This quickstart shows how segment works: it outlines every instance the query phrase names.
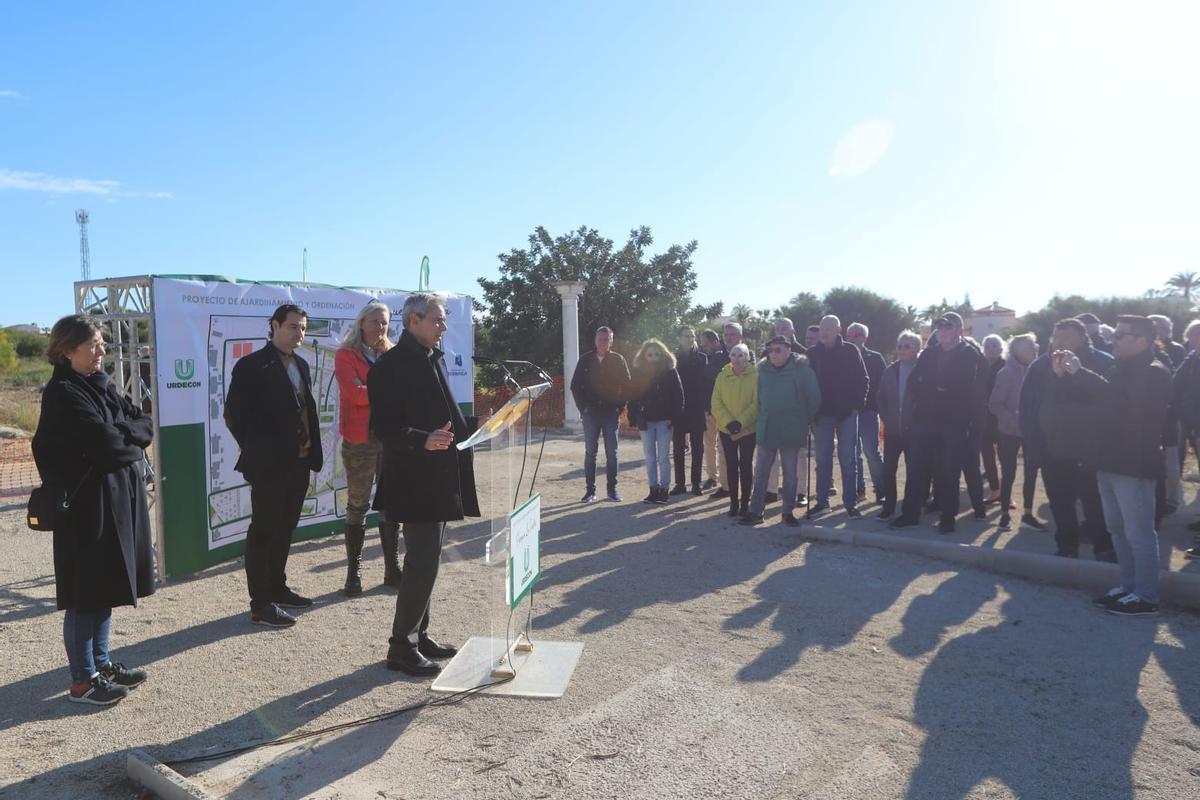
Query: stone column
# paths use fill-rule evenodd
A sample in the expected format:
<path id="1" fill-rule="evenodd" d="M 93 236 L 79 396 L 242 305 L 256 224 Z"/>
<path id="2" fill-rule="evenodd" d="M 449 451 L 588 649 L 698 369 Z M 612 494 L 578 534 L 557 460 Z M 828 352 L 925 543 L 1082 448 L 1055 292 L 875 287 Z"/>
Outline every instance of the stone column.
<path id="1" fill-rule="evenodd" d="M 582 431 L 581 417 L 570 391 L 570 383 L 579 359 L 578 300 L 586 288 L 586 283 L 579 281 L 559 281 L 554 284 L 561 297 L 562 305 L 563 353 L 564 403 L 564 426 L 571 431 Z"/>

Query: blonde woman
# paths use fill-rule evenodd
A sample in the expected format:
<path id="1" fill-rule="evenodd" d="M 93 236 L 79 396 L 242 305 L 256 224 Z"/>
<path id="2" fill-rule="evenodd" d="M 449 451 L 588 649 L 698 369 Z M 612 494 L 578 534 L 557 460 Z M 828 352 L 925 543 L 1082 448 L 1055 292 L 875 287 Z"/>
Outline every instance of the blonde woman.
<path id="1" fill-rule="evenodd" d="M 369 431 L 370 413 L 367 385 L 369 370 L 379 356 L 394 345 L 387 335 L 390 318 L 390 309 L 382 302 L 372 301 L 359 312 L 353 326 L 335 355 L 335 375 L 339 388 L 339 431 L 342 438 L 341 450 L 347 478 L 347 501 L 345 543 L 347 558 L 347 575 L 343 593 L 348 597 L 362 594 L 361 573 L 361 555 L 365 534 L 364 520 L 368 509 L 372 486 L 380 470 L 381 446 Z M 385 562 L 385 584 L 398 589 L 401 575 L 398 553 L 398 523 L 386 521 L 381 512 L 379 522 L 380 536 Z"/>
<path id="2" fill-rule="evenodd" d="M 682 384 L 676 368 L 676 360 L 661 340 L 651 338 L 644 342 L 634 359 L 631 383 L 633 397 L 629 406 L 629 420 L 641 433 L 650 493 L 643 501 L 647 503 L 664 504 L 668 501 L 670 476 L 670 449 L 673 433 L 673 426 L 679 422 L 684 412 L 684 398 Z"/>

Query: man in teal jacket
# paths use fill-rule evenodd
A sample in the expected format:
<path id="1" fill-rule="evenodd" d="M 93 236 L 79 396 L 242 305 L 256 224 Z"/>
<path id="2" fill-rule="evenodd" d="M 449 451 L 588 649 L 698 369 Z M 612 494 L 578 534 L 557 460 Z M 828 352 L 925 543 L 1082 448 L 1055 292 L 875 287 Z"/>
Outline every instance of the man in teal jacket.
<path id="1" fill-rule="evenodd" d="M 777 335 L 767 343 L 767 358 L 758 365 L 758 392 L 759 412 L 756 431 L 757 446 L 754 487 L 749 512 L 742 518 L 742 524 L 754 525 L 762 522 L 769 474 L 776 457 L 780 458 L 783 472 L 782 519 L 788 526 L 798 526 L 799 522 L 793 513 L 798 481 L 796 466 L 798 453 L 806 444 L 809 427 L 821 404 L 821 394 L 816 376 L 805 356 L 794 354 L 786 338 Z"/>

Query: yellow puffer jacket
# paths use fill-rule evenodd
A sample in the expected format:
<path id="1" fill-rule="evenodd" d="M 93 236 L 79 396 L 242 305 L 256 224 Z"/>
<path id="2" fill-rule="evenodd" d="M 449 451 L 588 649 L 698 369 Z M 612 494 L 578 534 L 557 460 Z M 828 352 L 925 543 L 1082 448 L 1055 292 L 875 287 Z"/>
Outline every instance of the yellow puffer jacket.
<path id="1" fill-rule="evenodd" d="M 723 367 L 715 380 L 711 403 L 711 411 L 719 429 L 723 433 L 729 434 L 736 440 L 755 433 L 758 410 L 757 388 L 758 384 L 756 365 L 752 362 L 747 364 L 742 374 L 738 375 L 733 372 L 732 364 L 728 364 Z M 736 434 L 730 434 L 728 424 L 735 420 L 741 424 L 741 430 Z"/>

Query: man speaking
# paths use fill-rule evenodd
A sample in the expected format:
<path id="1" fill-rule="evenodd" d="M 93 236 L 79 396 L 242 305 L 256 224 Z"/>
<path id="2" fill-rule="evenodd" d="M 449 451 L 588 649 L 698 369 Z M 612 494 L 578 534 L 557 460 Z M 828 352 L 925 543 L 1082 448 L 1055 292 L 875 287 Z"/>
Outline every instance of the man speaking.
<path id="1" fill-rule="evenodd" d="M 383 462 L 373 506 L 390 520 L 402 523 L 406 551 L 386 664 L 388 668 L 417 676 L 437 675 L 441 668 L 430 659 L 446 659 L 456 654 L 456 647 L 440 644 L 428 635 L 431 597 L 438 571 L 446 521 L 480 516 L 470 450 L 458 450 L 453 444 L 468 437 L 467 423 L 451 392 L 441 350 L 437 347 L 448 325 L 444 300 L 431 293 L 419 292 L 408 295 L 401 314 L 404 329 L 397 345 L 379 357 L 369 374 L 370 427 L 383 446 Z"/>

